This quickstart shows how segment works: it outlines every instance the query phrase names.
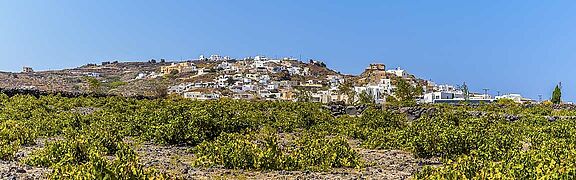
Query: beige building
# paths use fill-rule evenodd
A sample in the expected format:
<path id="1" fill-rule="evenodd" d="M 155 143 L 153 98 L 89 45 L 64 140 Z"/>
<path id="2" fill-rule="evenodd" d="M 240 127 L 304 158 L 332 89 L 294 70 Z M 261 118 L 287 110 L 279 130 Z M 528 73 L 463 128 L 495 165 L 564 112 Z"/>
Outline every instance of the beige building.
<path id="1" fill-rule="evenodd" d="M 161 69 L 161 73 L 165 75 L 169 74 L 175 71 L 179 73 L 189 72 L 196 71 L 196 67 L 193 63 L 187 62 L 184 62 L 180 63 L 173 63 L 172 65 L 166 66 L 162 66 Z"/>
<path id="2" fill-rule="evenodd" d="M 357 81 L 361 84 L 376 84 L 382 80 L 380 79 L 386 79 L 388 78 L 388 74 L 386 73 L 385 66 L 384 64 L 370 64 L 366 69 L 361 75 L 362 78 Z"/>
<path id="3" fill-rule="evenodd" d="M 280 99 L 286 101 L 293 101 L 295 99 L 296 95 L 294 91 L 290 89 L 281 89 L 280 91 L 281 95 Z"/>
<path id="4" fill-rule="evenodd" d="M 373 70 L 384 71 L 385 69 L 385 65 L 383 64 L 370 64 L 369 67 L 366 68 L 366 70 Z"/>
<path id="5" fill-rule="evenodd" d="M 348 95 L 342 94 L 334 93 L 330 95 L 330 102 L 343 102 L 348 104 L 349 103 L 348 100 L 349 100 Z"/>
<path id="6" fill-rule="evenodd" d="M 233 94 L 233 99 L 251 100 L 255 99 L 255 96 L 253 94 L 247 93 L 244 93 L 240 94 Z"/>

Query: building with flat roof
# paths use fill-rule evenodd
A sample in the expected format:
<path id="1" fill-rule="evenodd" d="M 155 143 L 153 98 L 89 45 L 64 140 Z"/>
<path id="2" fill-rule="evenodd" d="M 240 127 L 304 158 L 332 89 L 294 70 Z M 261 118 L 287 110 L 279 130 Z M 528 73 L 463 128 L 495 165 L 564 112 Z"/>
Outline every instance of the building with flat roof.
<path id="1" fill-rule="evenodd" d="M 23 67 L 23 68 L 22 72 L 25 73 L 30 73 L 34 72 L 32 68 L 30 67 Z"/>
<path id="2" fill-rule="evenodd" d="M 170 74 L 173 72 L 181 73 L 188 72 L 196 71 L 197 70 L 195 65 L 193 63 L 187 62 L 183 62 L 181 63 L 173 63 L 172 65 L 166 66 L 162 66 L 161 69 L 161 73 L 165 75 Z"/>
<path id="3" fill-rule="evenodd" d="M 372 64 L 371 64 L 365 69 L 368 70 L 374 70 L 385 71 L 385 67 L 386 67 L 384 64 L 376 63 Z"/>

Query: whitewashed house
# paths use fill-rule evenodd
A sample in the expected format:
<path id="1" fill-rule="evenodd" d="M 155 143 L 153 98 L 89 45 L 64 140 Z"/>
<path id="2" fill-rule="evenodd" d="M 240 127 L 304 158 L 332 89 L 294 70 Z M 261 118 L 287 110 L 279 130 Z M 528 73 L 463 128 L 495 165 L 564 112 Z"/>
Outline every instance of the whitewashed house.
<path id="1" fill-rule="evenodd" d="M 390 70 L 388 70 L 385 72 L 396 75 L 398 77 L 404 78 L 408 78 L 409 76 L 408 72 L 407 71 L 402 69 L 399 66 L 398 68 Z"/>

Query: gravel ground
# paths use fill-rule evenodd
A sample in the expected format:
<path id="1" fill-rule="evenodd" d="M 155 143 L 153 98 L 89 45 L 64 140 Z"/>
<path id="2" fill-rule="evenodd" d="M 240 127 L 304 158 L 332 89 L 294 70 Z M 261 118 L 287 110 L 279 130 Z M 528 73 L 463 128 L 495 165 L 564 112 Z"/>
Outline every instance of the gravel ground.
<path id="1" fill-rule="evenodd" d="M 30 146 L 21 147 L 16 154 L 16 159 L 13 161 L 0 161 L 0 179 L 13 180 L 29 180 L 42 179 L 46 179 L 46 177 L 51 171 L 50 169 L 33 167 L 20 163 L 19 160 L 20 160 L 28 155 L 32 152 L 45 146 L 46 142 L 50 141 L 54 141 L 59 138 L 48 138 L 46 139 L 40 139 L 36 140 L 36 145 Z"/>
<path id="2" fill-rule="evenodd" d="M 0 161 L 0 179 L 15 180 L 23 180 L 44 179 L 46 175 L 46 174 L 50 172 L 50 170 L 42 168 L 37 168 L 29 166 L 13 161 Z"/>

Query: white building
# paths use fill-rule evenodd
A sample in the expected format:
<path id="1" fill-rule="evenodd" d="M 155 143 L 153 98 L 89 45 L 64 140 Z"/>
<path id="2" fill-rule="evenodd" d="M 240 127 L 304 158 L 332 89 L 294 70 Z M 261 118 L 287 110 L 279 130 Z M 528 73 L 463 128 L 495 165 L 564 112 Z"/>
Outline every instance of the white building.
<path id="1" fill-rule="evenodd" d="M 505 94 L 507 95 L 496 96 L 496 100 L 503 99 L 508 99 L 512 100 L 517 103 L 524 103 L 529 102 L 533 102 L 535 101 L 527 98 L 522 97 L 520 94 Z"/>
<path id="2" fill-rule="evenodd" d="M 269 75 L 261 75 L 259 78 L 259 83 L 262 84 L 268 84 L 268 83 L 271 79 Z"/>
<path id="3" fill-rule="evenodd" d="M 201 68 L 197 70 L 197 75 L 195 76 L 200 76 L 206 74 L 208 73 L 206 73 L 204 68 Z"/>
<path id="4" fill-rule="evenodd" d="M 101 77 L 101 74 L 96 72 L 91 72 L 84 74 L 89 77 Z"/>
<path id="5" fill-rule="evenodd" d="M 229 63 L 224 61 L 224 62 L 221 63 L 217 65 L 217 68 L 220 69 L 226 70 L 230 70 L 235 67 L 231 65 L 233 64 L 231 64 Z"/>
<path id="6" fill-rule="evenodd" d="M 217 55 L 212 55 L 208 58 L 210 59 L 208 60 L 215 61 L 225 60 L 224 57 L 221 56 L 216 54 Z"/>
<path id="7" fill-rule="evenodd" d="M 254 59 L 256 61 L 264 61 L 268 60 L 268 58 L 264 56 L 255 56 Z"/>
<path id="8" fill-rule="evenodd" d="M 390 95 L 394 94 L 396 87 L 397 86 L 392 85 L 391 80 L 389 79 L 381 79 L 379 84 L 377 85 L 381 87 L 382 87 L 385 92 L 389 95 Z"/>
<path id="9" fill-rule="evenodd" d="M 229 84 L 228 80 L 232 78 L 231 76 L 227 75 L 223 75 L 219 76 L 216 80 L 217 84 L 218 82 L 218 87 L 225 87 L 229 85 L 232 85 L 230 84 Z"/>
<path id="10" fill-rule="evenodd" d="M 265 86 L 267 87 L 265 89 L 269 90 L 273 90 L 278 89 L 278 85 L 276 84 L 270 84 Z"/>
<path id="11" fill-rule="evenodd" d="M 147 76 L 146 73 L 139 73 L 135 79 L 143 79 Z"/>
<path id="12" fill-rule="evenodd" d="M 336 87 L 343 83 L 344 83 L 344 78 L 341 77 L 343 76 L 337 75 L 328 75 L 327 78 L 326 78 L 329 83 L 331 87 Z"/>
<path id="13" fill-rule="evenodd" d="M 404 78 L 408 78 L 409 75 L 406 70 L 401 69 L 400 67 L 397 68 L 392 70 L 388 70 L 385 72 L 396 75 L 398 77 Z"/>
<path id="14" fill-rule="evenodd" d="M 490 99 L 494 100 L 492 96 L 488 94 L 484 94 L 471 92 L 469 94 L 469 100 L 483 100 Z"/>
<path id="15" fill-rule="evenodd" d="M 187 84 L 181 84 L 173 86 L 170 86 L 168 89 L 168 93 L 171 94 L 180 94 L 194 87 L 194 84 L 189 83 Z"/>
<path id="16" fill-rule="evenodd" d="M 301 75 L 301 68 L 299 67 L 289 67 L 291 68 L 287 68 L 287 72 L 288 71 L 290 75 Z"/>
<path id="17" fill-rule="evenodd" d="M 442 84 L 444 85 L 434 85 L 434 91 L 456 91 L 456 88 L 454 86 L 446 84 Z"/>
<path id="18" fill-rule="evenodd" d="M 424 103 L 436 103 L 437 101 L 444 100 L 460 100 L 465 101 L 463 93 L 459 91 L 443 91 L 441 92 L 435 92 L 427 93 L 425 94 L 423 99 Z"/>
<path id="19" fill-rule="evenodd" d="M 361 87 L 354 87 L 354 91 L 356 92 L 357 98 L 355 99 L 359 99 L 359 95 L 364 92 L 365 92 L 375 100 L 375 103 L 384 103 L 388 94 L 383 87 L 376 85 L 367 85 L 369 86 Z"/>
<path id="20" fill-rule="evenodd" d="M 458 104 L 456 103 L 466 102 L 474 104 L 483 103 L 490 103 L 494 101 L 494 100 L 490 95 L 486 95 L 477 93 L 469 93 L 468 98 L 469 99 L 466 99 L 464 94 L 462 91 L 456 90 L 458 91 L 451 91 L 433 92 L 427 93 L 425 94 L 423 99 L 422 100 L 423 103 L 439 103 Z"/>
<path id="21" fill-rule="evenodd" d="M 251 67 L 252 65 L 252 68 L 265 68 L 265 61 L 260 60 L 256 60 L 252 63 Z"/>

